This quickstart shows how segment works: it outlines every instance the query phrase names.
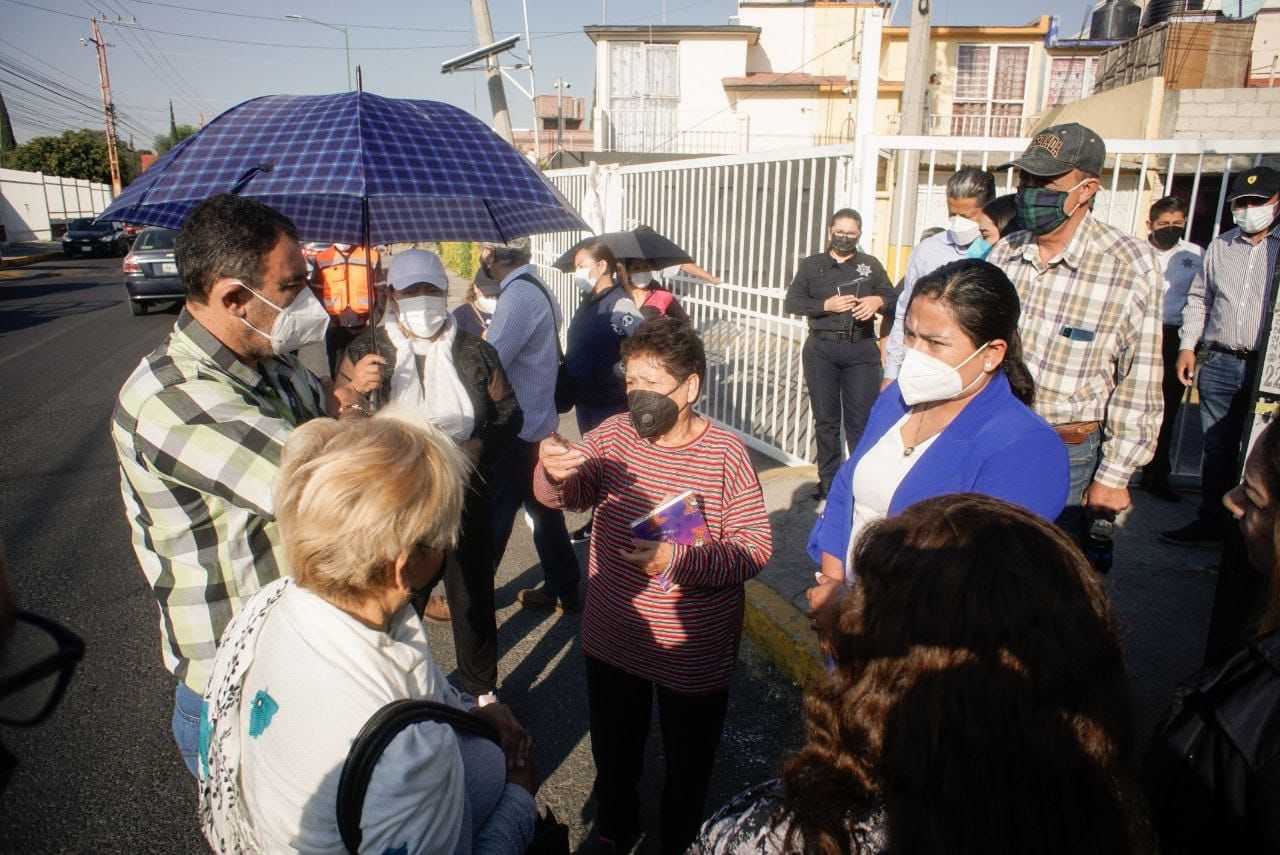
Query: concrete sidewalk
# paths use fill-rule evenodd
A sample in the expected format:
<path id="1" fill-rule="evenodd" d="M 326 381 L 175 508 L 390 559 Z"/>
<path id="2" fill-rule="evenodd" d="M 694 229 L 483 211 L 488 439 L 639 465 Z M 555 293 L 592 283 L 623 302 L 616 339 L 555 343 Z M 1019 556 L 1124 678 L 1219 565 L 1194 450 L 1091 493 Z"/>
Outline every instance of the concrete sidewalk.
<path id="1" fill-rule="evenodd" d="M 62 257 L 61 243 L 57 241 L 26 241 L 0 243 L 0 269 L 25 266 L 34 263 L 56 259 Z"/>

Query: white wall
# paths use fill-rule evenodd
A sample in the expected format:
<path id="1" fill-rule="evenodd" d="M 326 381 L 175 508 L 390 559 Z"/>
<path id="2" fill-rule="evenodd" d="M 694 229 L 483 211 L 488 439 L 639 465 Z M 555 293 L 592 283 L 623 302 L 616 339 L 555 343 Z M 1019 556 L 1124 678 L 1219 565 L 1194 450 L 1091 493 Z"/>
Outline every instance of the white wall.
<path id="1" fill-rule="evenodd" d="M 753 93 L 754 97 L 739 102 L 738 111 L 748 114 L 750 126 L 750 152 L 757 152 L 808 147 L 813 145 L 819 117 L 817 102 L 808 90 L 797 90 L 793 94 Z"/>
<path id="2" fill-rule="evenodd" d="M 52 225 L 81 217 L 92 217 L 102 212 L 112 199 L 110 186 L 84 180 L 49 176 L 36 172 L 0 169 L 0 222 L 4 227 L 6 239 L 10 241 L 52 240 Z"/>

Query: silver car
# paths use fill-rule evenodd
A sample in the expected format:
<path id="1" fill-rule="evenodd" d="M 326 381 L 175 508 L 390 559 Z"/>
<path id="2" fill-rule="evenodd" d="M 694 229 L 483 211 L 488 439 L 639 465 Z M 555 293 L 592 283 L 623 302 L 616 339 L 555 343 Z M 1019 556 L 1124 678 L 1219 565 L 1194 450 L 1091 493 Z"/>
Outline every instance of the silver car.
<path id="1" fill-rule="evenodd" d="M 179 276 L 174 258 L 174 242 L 177 232 L 173 230 L 149 226 L 140 232 L 123 263 L 123 270 L 130 308 L 134 315 L 144 315 L 151 303 L 172 301 L 185 299 L 185 292 Z"/>

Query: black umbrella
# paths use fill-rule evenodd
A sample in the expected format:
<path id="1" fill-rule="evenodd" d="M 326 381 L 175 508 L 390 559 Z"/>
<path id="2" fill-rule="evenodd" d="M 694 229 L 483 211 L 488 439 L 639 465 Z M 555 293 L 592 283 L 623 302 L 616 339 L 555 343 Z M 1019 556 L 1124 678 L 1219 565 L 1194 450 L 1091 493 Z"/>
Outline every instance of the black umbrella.
<path id="1" fill-rule="evenodd" d="M 563 272 L 570 273 L 574 270 L 574 259 L 579 250 L 596 242 L 604 242 L 619 260 L 643 258 L 655 269 L 659 269 L 693 262 L 692 257 L 672 241 L 647 226 L 640 226 L 633 230 L 607 233 L 582 239 L 558 258 L 553 267 Z"/>

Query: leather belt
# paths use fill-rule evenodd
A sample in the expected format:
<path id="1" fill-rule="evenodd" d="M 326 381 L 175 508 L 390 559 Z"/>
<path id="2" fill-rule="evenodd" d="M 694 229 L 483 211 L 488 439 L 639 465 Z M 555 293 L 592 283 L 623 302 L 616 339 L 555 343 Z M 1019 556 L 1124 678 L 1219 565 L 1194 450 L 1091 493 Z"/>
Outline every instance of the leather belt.
<path id="1" fill-rule="evenodd" d="M 870 331 L 856 330 L 851 332 L 845 331 L 821 330 L 810 329 L 809 333 L 810 335 L 821 340 L 845 343 L 858 341 L 875 337 Z"/>
<path id="2" fill-rule="evenodd" d="M 1065 444 L 1070 445 L 1078 445 L 1084 442 L 1094 433 L 1099 430 L 1101 424 L 1097 421 L 1080 422 L 1055 425 L 1053 427 Z"/>
<path id="3" fill-rule="evenodd" d="M 1214 342 L 1210 342 L 1207 348 L 1213 351 L 1230 355 L 1242 360 L 1247 360 L 1255 357 L 1256 351 L 1249 349 L 1237 349 L 1229 348 L 1219 343 Z"/>

